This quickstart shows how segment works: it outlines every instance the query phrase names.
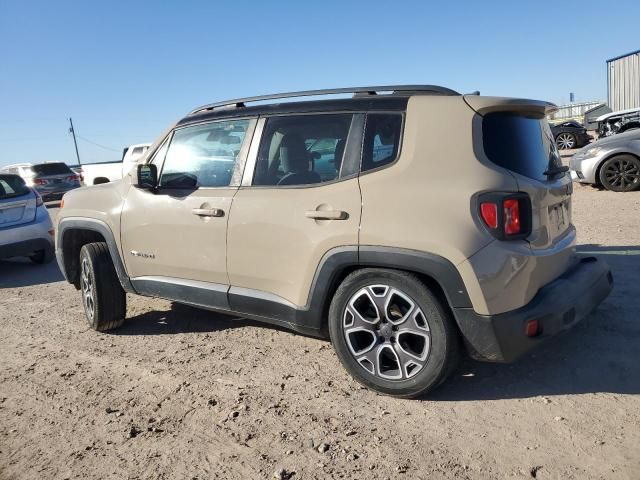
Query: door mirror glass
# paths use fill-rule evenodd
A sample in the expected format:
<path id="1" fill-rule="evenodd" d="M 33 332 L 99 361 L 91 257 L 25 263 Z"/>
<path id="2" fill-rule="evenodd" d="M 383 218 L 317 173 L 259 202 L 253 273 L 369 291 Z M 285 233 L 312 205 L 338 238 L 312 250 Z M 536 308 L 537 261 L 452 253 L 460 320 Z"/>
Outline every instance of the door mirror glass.
<path id="1" fill-rule="evenodd" d="M 145 189 L 152 189 L 156 188 L 158 183 L 158 179 L 157 166 L 154 164 L 142 164 L 137 166 L 137 187 Z"/>

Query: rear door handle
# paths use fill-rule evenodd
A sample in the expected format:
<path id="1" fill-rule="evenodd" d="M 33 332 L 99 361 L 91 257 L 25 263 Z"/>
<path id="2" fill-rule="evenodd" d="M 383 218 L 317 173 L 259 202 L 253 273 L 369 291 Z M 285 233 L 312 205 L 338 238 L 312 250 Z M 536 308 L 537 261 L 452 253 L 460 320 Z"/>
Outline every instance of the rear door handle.
<path id="1" fill-rule="evenodd" d="M 314 210 L 305 212 L 305 217 L 312 219 L 319 220 L 346 220 L 348 217 L 348 213 L 344 211 L 336 210 L 321 211 L 319 210 Z"/>
<path id="2" fill-rule="evenodd" d="M 193 208 L 192 213 L 198 216 L 205 217 L 222 217 L 224 216 L 224 212 L 222 209 L 214 208 L 209 209 L 205 208 Z"/>

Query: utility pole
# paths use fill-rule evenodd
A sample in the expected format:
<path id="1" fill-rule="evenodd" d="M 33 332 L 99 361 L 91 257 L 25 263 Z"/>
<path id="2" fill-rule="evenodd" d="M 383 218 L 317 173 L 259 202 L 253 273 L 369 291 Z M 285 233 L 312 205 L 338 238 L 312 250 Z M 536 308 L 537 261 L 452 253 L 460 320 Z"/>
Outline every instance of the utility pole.
<path id="1" fill-rule="evenodd" d="M 76 154 L 79 167 L 82 167 L 81 163 L 76 139 L 75 132 L 71 116 L 69 119 L 70 123 L 70 130 L 69 128 L 70 133 L 72 133 L 75 149 Z"/>

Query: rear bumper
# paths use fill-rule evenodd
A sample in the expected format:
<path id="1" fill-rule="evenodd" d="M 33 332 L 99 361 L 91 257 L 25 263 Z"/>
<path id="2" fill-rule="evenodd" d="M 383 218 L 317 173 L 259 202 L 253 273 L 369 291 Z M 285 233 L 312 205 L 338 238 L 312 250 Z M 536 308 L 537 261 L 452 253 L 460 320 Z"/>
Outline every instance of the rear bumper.
<path id="1" fill-rule="evenodd" d="M 613 287 L 613 278 L 609 268 L 605 262 L 594 257 L 582 257 L 577 265 L 539 291 L 530 303 L 516 310 L 496 315 L 480 315 L 471 309 L 454 309 L 455 316 L 473 356 L 481 360 L 497 362 L 510 362 L 536 348 L 546 340 L 572 327 L 584 318 L 607 297 Z M 529 320 L 538 320 L 541 333 L 534 337 L 527 337 L 526 327 Z"/>
<path id="2" fill-rule="evenodd" d="M 35 239 L 25 240 L 10 244 L 0 245 L 0 259 L 15 257 L 23 257 L 30 256 L 39 251 L 45 251 L 47 257 L 52 257 L 54 253 L 53 241 L 43 238 L 37 238 Z"/>
<path id="3" fill-rule="evenodd" d="M 57 200 L 61 199 L 63 195 L 69 191 L 76 189 L 81 187 L 81 185 L 71 186 L 65 185 L 65 186 L 49 188 L 36 186 L 36 189 L 43 199 L 45 201 L 53 200 Z"/>

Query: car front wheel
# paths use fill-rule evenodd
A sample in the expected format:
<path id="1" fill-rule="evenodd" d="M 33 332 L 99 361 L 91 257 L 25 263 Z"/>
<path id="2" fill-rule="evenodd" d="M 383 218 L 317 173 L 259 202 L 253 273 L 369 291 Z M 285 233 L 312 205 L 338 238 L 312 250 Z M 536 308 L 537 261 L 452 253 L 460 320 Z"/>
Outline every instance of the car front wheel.
<path id="1" fill-rule="evenodd" d="M 455 367 L 459 354 L 459 340 L 453 320 L 437 298 L 420 279 L 411 273 L 379 269 L 363 269 L 350 274 L 337 290 L 331 304 L 329 314 L 329 332 L 337 355 L 345 368 L 356 380 L 375 391 L 397 397 L 412 398 L 425 394 L 442 383 Z"/>
<path id="2" fill-rule="evenodd" d="M 117 277 L 106 243 L 102 242 L 97 242 L 84 245 L 80 252 L 80 287 L 85 314 L 90 327 L 98 331 L 106 331 L 117 327 L 123 324 L 126 313 L 126 295 Z"/>
<path id="3" fill-rule="evenodd" d="M 619 155 L 606 160 L 599 171 L 599 180 L 606 189 L 617 192 L 627 192 L 635 190 L 640 186 L 640 160 L 632 155 Z"/>

